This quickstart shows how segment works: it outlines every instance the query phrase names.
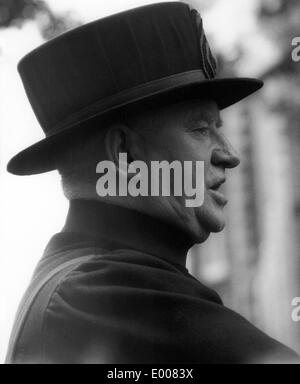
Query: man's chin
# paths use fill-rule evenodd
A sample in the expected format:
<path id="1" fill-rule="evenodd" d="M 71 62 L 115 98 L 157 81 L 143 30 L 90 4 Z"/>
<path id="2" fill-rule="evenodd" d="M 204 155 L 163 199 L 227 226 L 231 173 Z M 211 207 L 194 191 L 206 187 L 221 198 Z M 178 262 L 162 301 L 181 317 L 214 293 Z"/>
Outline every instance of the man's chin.
<path id="1" fill-rule="evenodd" d="M 224 229 L 225 225 L 225 219 L 224 215 L 223 208 L 214 206 L 213 204 L 204 204 L 203 206 L 196 208 L 187 208 L 183 211 L 181 210 L 179 215 L 180 219 L 177 223 L 180 227 L 186 234 L 190 238 L 191 242 L 198 244 L 205 242 L 209 237 L 211 233 L 216 233 L 220 232 Z"/>
<path id="2" fill-rule="evenodd" d="M 195 245 L 196 244 L 201 244 L 205 242 L 209 237 L 211 233 L 212 232 L 202 231 L 200 232 L 199 232 L 195 234 L 193 240 Z"/>
<path id="3" fill-rule="evenodd" d="M 217 221 L 212 225 L 212 227 L 211 232 L 216 233 L 222 232 L 225 228 L 226 224 L 224 221 L 219 221 L 221 220 Z"/>
<path id="4" fill-rule="evenodd" d="M 199 232 L 203 232 L 203 234 L 208 234 L 206 239 L 207 239 L 210 233 L 218 233 L 224 230 L 226 224 L 223 209 L 210 209 L 203 207 L 201 207 L 196 213 L 197 218 L 199 226 Z"/>

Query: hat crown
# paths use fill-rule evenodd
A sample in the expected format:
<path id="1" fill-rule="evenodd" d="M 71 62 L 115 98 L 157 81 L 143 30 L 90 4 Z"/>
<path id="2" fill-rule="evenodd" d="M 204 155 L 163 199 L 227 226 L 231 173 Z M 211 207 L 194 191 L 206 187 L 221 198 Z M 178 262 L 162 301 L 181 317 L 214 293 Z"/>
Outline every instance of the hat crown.
<path id="1" fill-rule="evenodd" d="M 19 64 L 19 69 L 25 88 L 34 111 L 44 131 L 49 134 L 65 125 L 75 124 L 78 111 L 83 117 L 87 108 L 115 95 L 158 80 L 175 75 L 197 70 L 202 72 L 204 79 L 213 79 L 216 75 L 216 62 L 212 54 L 204 32 L 202 20 L 198 12 L 186 4 L 177 2 L 167 2 L 141 7 L 105 18 L 70 31 L 48 42 L 26 56 Z"/>

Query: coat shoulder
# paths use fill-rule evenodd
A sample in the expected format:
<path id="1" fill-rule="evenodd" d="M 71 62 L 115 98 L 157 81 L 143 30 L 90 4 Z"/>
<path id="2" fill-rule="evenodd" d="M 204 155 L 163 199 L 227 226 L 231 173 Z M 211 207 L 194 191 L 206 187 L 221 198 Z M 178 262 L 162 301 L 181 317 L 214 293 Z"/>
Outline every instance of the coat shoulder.
<path id="1" fill-rule="evenodd" d="M 261 332 L 239 315 L 225 308 L 212 293 L 194 279 L 184 274 L 164 262 L 135 251 L 120 250 L 107 253 L 96 252 L 77 257 L 77 262 L 67 262 L 60 272 L 55 274 L 42 286 L 28 312 L 23 325 L 22 334 L 16 344 L 15 361 L 29 360 L 47 363 L 151 363 L 213 363 L 223 362 L 233 363 L 250 362 L 256 358 L 292 360 L 295 356 L 291 351 Z"/>

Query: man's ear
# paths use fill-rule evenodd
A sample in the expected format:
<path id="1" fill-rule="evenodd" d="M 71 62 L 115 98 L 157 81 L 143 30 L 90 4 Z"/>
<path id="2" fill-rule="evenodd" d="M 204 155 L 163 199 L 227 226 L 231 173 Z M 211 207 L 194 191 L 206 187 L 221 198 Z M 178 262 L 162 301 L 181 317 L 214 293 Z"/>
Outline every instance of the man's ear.
<path id="1" fill-rule="evenodd" d="M 137 155 L 136 151 L 137 145 L 137 136 L 134 130 L 129 129 L 126 125 L 121 124 L 117 124 L 110 127 L 107 131 L 105 138 L 105 146 L 108 158 L 108 160 L 112 161 L 118 170 L 119 164 L 119 153 L 127 153 L 128 164 L 135 160 L 137 160 Z"/>

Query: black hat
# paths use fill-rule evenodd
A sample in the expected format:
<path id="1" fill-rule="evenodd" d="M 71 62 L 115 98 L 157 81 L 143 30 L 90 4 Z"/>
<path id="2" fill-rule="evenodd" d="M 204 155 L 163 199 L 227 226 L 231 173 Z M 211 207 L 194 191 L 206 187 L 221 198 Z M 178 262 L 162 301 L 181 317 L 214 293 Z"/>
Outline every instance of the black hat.
<path id="1" fill-rule="evenodd" d="M 141 7 L 111 16 L 83 26 L 66 33 L 50 41 L 27 55 L 19 64 L 19 70 L 31 105 L 47 137 L 31 146 L 14 157 L 8 164 L 8 172 L 19 175 L 38 174 L 56 169 L 59 153 L 70 143 L 75 132 L 83 133 L 87 126 L 86 122 L 91 119 L 134 106 L 141 109 L 143 104 L 169 102 L 194 98 L 209 97 L 215 100 L 221 110 L 256 92 L 264 85 L 260 80 L 244 78 L 216 79 L 217 66 L 206 39 L 201 18 L 198 12 L 186 4 L 179 2 L 166 2 Z"/>

